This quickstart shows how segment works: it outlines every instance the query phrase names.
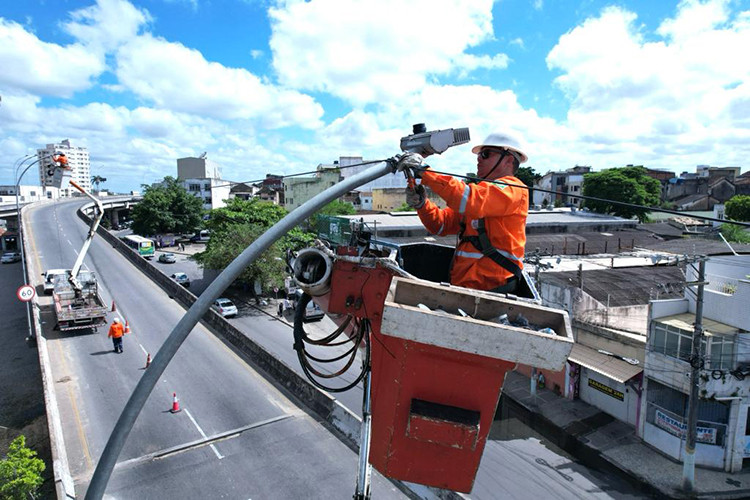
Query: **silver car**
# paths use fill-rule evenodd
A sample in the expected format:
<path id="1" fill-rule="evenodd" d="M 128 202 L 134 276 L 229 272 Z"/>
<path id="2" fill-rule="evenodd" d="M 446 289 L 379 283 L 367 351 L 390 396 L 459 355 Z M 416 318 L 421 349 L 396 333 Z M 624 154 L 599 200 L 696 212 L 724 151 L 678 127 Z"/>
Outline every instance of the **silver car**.
<path id="1" fill-rule="evenodd" d="M 2 253 L 2 257 L 0 257 L 0 262 L 5 263 L 11 263 L 18 262 L 22 259 L 20 253 L 16 252 L 8 252 L 3 254 Z"/>
<path id="2" fill-rule="evenodd" d="M 171 280 L 172 279 L 179 284 L 187 288 L 189 288 L 190 284 L 190 280 L 187 274 L 183 272 L 178 272 L 170 275 Z"/>

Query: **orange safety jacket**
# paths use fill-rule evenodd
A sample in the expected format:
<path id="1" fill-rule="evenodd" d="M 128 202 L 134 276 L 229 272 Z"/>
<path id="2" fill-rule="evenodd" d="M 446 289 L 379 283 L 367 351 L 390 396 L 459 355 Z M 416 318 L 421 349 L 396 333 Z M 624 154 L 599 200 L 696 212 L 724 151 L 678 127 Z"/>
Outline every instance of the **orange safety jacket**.
<path id="1" fill-rule="evenodd" d="M 122 324 L 120 323 L 114 323 L 109 327 L 108 337 L 115 338 L 119 338 L 123 336 L 124 332 L 124 328 Z"/>
<path id="2" fill-rule="evenodd" d="M 507 280 L 515 275 L 520 278 L 526 241 L 525 228 L 528 211 L 528 190 L 518 178 L 509 175 L 496 180 L 502 184 L 487 182 L 468 184 L 447 175 L 442 175 L 426 170 L 422 175 L 422 183 L 446 201 L 448 208 L 441 209 L 428 199 L 418 211 L 420 219 L 429 232 L 441 236 L 452 234 L 461 234 L 450 270 L 451 284 L 481 290 L 492 290 L 506 284 Z M 482 233 L 482 225 L 490 244 L 478 249 L 481 241 L 488 241 Z M 507 263 L 502 265 L 498 261 Z"/>
<path id="3" fill-rule="evenodd" d="M 55 156 L 51 159 L 55 162 L 59 163 L 61 167 L 65 168 L 68 167 L 68 160 L 66 156 L 67 155 L 62 154 L 61 155 Z"/>

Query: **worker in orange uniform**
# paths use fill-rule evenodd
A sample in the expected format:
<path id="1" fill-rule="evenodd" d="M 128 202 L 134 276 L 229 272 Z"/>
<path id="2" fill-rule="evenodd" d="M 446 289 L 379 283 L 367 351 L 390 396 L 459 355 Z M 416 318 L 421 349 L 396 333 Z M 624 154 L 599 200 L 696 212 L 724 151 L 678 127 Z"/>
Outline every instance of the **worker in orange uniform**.
<path id="1" fill-rule="evenodd" d="M 59 155 L 53 156 L 52 160 L 56 163 L 57 163 L 59 167 L 65 169 L 69 169 L 68 161 L 67 156 L 63 153 L 61 153 L 57 154 Z"/>
<path id="2" fill-rule="evenodd" d="M 114 348 L 113 352 L 118 353 L 123 353 L 122 342 L 122 338 L 124 334 L 124 328 L 119 318 L 115 318 L 112 324 L 109 329 L 108 337 L 112 338 Z"/>
<path id="3" fill-rule="evenodd" d="M 527 162 L 528 157 L 520 148 L 518 141 L 506 134 L 493 133 L 481 144 L 474 147 L 471 152 L 477 155 L 477 183 L 467 183 L 448 175 L 442 175 L 431 172 L 418 153 L 405 153 L 398 158 L 397 170 L 411 169 L 415 177 L 421 177 L 421 184 L 407 188 L 406 203 L 417 210 L 420 219 L 429 232 L 441 236 L 457 233 L 458 241 L 450 271 L 451 283 L 458 286 L 501 293 L 514 293 L 522 278 L 523 260 L 526 239 L 525 230 L 529 201 L 528 189 L 515 175 L 521 163 Z M 447 208 L 441 209 L 426 197 L 425 185 L 446 201 Z"/>

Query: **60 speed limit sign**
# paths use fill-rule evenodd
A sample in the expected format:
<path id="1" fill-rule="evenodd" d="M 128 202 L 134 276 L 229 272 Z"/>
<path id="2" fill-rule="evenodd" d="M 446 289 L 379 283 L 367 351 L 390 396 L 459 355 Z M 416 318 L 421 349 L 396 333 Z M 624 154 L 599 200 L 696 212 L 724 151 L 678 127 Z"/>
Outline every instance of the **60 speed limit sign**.
<path id="1" fill-rule="evenodd" d="M 17 295 L 18 299 L 24 302 L 28 302 L 32 300 L 35 296 L 35 290 L 31 285 L 26 284 L 19 287 L 17 291 Z"/>

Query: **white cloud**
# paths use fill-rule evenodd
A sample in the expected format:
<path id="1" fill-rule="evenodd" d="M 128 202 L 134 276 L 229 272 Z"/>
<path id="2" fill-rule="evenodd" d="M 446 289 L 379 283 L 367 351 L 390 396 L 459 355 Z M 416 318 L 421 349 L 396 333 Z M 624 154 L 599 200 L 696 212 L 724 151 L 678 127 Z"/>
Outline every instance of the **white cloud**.
<path id="1" fill-rule="evenodd" d="M 431 75 L 445 75 L 482 66 L 504 67 L 508 60 L 501 54 L 479 57 L 466 56 L 465 50 L 493 38 L 491 0 L 449 0 L 436 4 L 428 0 L 405 2 L 394 0 L 355 0 L 344 2 L 332 0 L 315 0 L 304 2 L 295 0 L 284 2 L 268 11 L 272 29 L 270 44 L 273 54 L 273 64 L 281 83 L 300 89 L 327 92 L 359 105 L 406 95 L 424 86 Z"/>
<path id="2" fill-rule="evenodd" d="M 71 20 L 62 24 L 65 31 L 83 43 L 94 49 L 110 52 L 137 35 L 141 28 L 152 21 L 150 14 L 144 9 L 139 9 L 126 0 L 97 0 L 96 5 L 77 10 L 70 13 Z"/>
<path id="3" fill-rule="evenodd" d="M 750 138 L 746 120 L 738 117 L 738 110 L 747 109 L 747 82 L 750 78 L 750 59 L 735 56 L 737 48 L 750 46 L 750 26 L 741 18 L 735 21 L 729 19 L 724 0 L 702 2 L 681 2 L 674 18 L 665 20 L 657 31 L 665 39 L 651 41 L 637 24 L 635 14 L 619 8 L 606 8 L 599 17 L 590 19 L 563 36 L 546 58 L 550 69 L 563 71 L 556 81 L 571 101 L 567 125 L 581 136 L 582 149 L 592 152 L 607 151 L 633 162 L 687 169 L 698 163 L 743 164 L 750 146 L 726 148 L 720 145 L 730 137 Z"/>
<path id="4" fill-rule="evenodd" d="M 103 56 L 93 53 L 81 44 L 73 44 L 65 46 L 44 42 L 17 23 L 0 18 L 0 86 L 43 96 L 69 97 L 76 92 L 90 88 L 93 83 L 93 79 L 103 72 L 105 68 Z"/>
<path id="5" fill-rule="evenodd" d="M 264 83 L 261 79 L 243 68 L 229 68 L 218 63 L 207 61 L 199 51 L 149 35 L 143 35 L 132 40 L 118 49 L 116 73 L 121 86 L 145 100 L 167 109 L 223 119 L 257 119 L 271 128 L 295 125 L 310 128 L 318 127 L 324 109 L 309 96 Z"/>

